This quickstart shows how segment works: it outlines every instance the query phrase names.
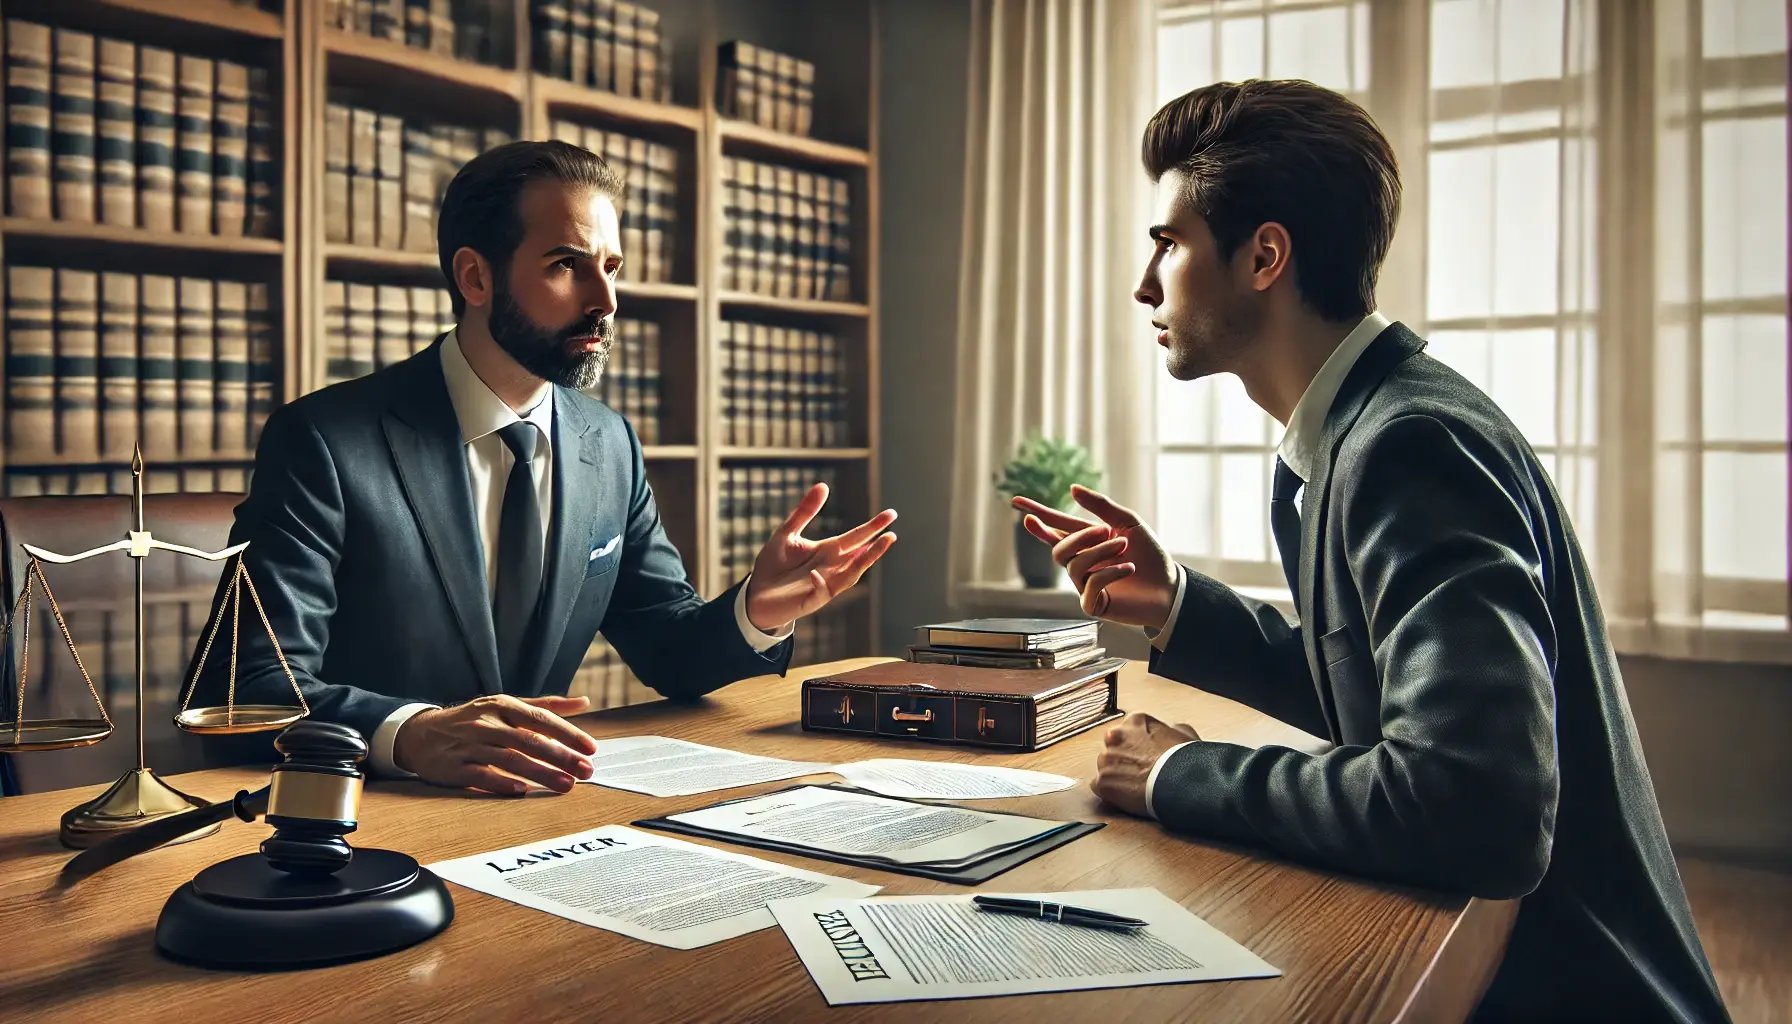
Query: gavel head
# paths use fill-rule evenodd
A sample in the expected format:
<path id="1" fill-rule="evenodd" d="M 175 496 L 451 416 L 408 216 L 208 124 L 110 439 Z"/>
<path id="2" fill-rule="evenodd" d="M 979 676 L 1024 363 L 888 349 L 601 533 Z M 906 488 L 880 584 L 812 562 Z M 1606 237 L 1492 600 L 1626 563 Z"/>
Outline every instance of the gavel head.
<path id="1" fill-rule="evenodd" d="M 266 821 L 277 829 L 259 848 L 269 864 L 277 869 L 299 875 L 328 875 L 349 864 L 354 853 L 342 837 L 357 828 L 358 804 L 364 779 L 359 766 L 368 755 L 368 744 L 355 729 L 332 723 L 300 721 L 286 728 L 273 744 L 285 760 L 273 768 Z"/>

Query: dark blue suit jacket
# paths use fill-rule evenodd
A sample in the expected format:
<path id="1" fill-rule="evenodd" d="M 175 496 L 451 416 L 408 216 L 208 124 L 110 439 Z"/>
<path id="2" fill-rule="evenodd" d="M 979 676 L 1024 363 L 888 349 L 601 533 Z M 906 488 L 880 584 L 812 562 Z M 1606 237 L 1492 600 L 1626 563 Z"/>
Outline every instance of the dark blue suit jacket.
<path id="1" fill-rule="evenodd" d="M 247 564 L 294 676 L 317 719 L 347 724 L 368 737 L 400 705 L 419 701 L 445 705 L 502 691 L 494 627 L 461 435 L 442 369 L 441 340 L 406 362 L 302 397 L 270 416 L 259 444 L 250 494 L 237 509 L 230 543 L 248 541 Z M 791 643 L 757 653 L 741 635 L 732 608 L 739 585 L 706 603 L 690 585 L 682 560 L 663 530 L 637 438 L 625 418 L 581 392 L 557 387 L 552 444 L 553 497 L 534 659 L 510 693 L 522 697 L 564 693 L 599 630 L 645 684 L 672 698 L 692 699 L 737 679 L 786 669 Z M 293 704 L 290 684 L 245 596 L 236 702 Z M 203 701 L 223 704 L 230 658 L 221 638 L 204 667 Z M 598 558 L 590 555 L 618 536 L 621 542 Z"/>
<path id="2" fill-rule="evenodd" d="M 1422 350 L 1424 342 L 1396 322 L 1366 348 L 1329 410 L 1316 467 L 1302 497 L 1299 624 L 1193 570 L 1167 650 L 1152 655 L 1152 671 L 1251 705 L 1336 745 L 1323 755 L 1204 742 L 1183 747 L 1166 761 L 1154 785 L 1154 812 L 1169 829 L 1251 843 L 1329 867 L 1490 898 L 1523 898 L 1507 954 L 1479 1010 L 1479 1019 L 1529 1021 L 1719 1021 L 1728 1019 L 1693 925 L 1586 563 L 1554 486 L 1521 434 L 1486 395 Z"/>

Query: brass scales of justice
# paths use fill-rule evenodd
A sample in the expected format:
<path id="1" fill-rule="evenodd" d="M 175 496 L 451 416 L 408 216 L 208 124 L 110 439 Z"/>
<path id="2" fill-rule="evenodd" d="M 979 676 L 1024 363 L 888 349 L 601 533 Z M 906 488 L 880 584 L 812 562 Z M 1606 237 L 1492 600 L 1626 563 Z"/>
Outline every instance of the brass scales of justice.
<path id="1" fill-rule="evenodd" d="M 0 724 L 0 753 L 19 754 L 87 746 L 105 740 L 115 728 L 79 653 L 40 563 L 68 564 L 119 551 L 134 559 L 135 686 L 137 717 L 137 764 L 99 796 L 69 810 L 61 818 L 59 838 L 67 848 L 85 848 L 125 831 L 212 803 L 180 791 L 159 778 L 146 764 L 144 731 L 145 703 L 145 561 L 152 551 L 160 550 L 217 562 L 237 557 L 228 594 L 219 603 L 173 724 L 187 732 L 206 736 L 274 731 L 309 715 L 309 708 L 281 648 L 241 556 L 248 542 L 208 552 L 155 539 L 145 525 L 142 453 L 137 446 L 132 461 L 134 527 L 124 539 L 69 556 L 21 543 L 28 560 L 21 590 L 9 619 L 0 625 L 0 645 L 6 644 L 15 625 L 21 631 L 14 721 Z M 25 714 L 33 582 L 40 586 L 67 648 L 98 710 L 99 718 L 27 718 Z M 246 588 L 281 667 L 293 689 L 297 705 L 238 705 L 235 700 L 241 596 Z M 222 706 L 190 708 L 202 672 L 228 608 L 232 627 L 227 703 Z M 221 827 L 216 822 L 173 841 L 183 842 L 215 833 Z"/>

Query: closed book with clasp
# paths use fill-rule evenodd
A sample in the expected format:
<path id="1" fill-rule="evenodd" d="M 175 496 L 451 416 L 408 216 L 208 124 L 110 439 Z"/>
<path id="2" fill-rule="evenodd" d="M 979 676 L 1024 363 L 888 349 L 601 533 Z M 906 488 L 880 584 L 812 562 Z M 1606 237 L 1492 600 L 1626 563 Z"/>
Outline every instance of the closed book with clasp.
<path id="1" fill-rule="evenodd" d="M 1017 751 L 1034 751 L 1124 714 L 1117 704 L 1118 673 L 1125 663 L 1123 659 L 1107 659 L 1073 669 L 1013 669 L 893 662 L 806 680 L 802 686 L 803 726 L 806 730 L 836 731 L 879 737 L 968 744 Z"/>

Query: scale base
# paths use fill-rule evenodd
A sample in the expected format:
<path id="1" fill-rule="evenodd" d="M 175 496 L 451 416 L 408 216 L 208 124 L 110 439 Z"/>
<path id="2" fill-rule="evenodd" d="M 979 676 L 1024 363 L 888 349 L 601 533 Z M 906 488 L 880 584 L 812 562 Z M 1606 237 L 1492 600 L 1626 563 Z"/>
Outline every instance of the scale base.
<path id="1" fill-rule="evenodd" d="M 73 849 L 84 849 L 121 833 L 160 819 L 197 808 L 209 807 L 211 802 L 181 792 L 162 780 L 149 768 L 139 768 L 126 773 L 101 795 L 68 811 L 62 816 L 59 837 L 64 846 Z M 215 823 L 173 841 L 170 845 L 208 836 L 218 831 L 221 825 Z"/>
<path id="2" fill-rule="evenodd" d="M 348 865 L 332 875 L 304 877 L 274 869 L 260 853 L 243 855 L 212 866 L 175 891 L 165 905 L 156 928 L 156 948 L 171 959 L 206 967 L 264 970 L 293 969 L 356 961 L 400 950 L 438 934 L 453 921 L 453 904 L 444 882 L 407 855 L 380 849 L 357 849 Z"/>

